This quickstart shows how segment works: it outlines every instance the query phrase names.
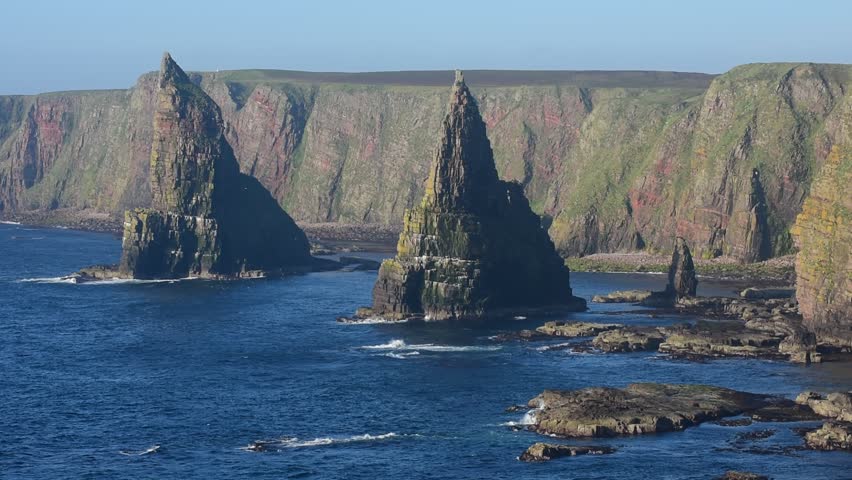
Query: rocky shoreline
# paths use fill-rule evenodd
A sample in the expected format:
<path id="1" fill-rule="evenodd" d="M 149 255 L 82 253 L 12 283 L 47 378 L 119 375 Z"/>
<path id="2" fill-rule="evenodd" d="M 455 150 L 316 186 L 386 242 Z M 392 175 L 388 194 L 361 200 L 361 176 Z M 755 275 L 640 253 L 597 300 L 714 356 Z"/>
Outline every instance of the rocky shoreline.
<path id="1" fill-rule="evenodd" d="M 798 449 L 852 451 L 852 392 L 835 392 L 824 396 L 814 392 L 803 392 L 794 401 L 783 397 L 757 394 L 708 385 L 680 384 L 634 383 L 624 388 L 592 387 L 575 390 L 546 390 L 528 402 L 526 430 L 553 438 L 573 439 L 643 435 L 679 431 L 714 420 L 722 426 L 745 427 L 755 422 L 772 423 L 809 422 L 826 419 L 821 427 L 798 429 L 804 443 Z M 581 446 L 536 442 L 517 459 L 527 462 L 542 462 L 558 458 L 589 454 L 606 454 L 616 452 L 611 446 Z M 774 428 L 740 433 L 735 437 L 739 443 L 767 438 L 775 434 Z M 723 478 L 762 478 L 751 473 L 728 472 Z M 517 411 L 518 406 L 513 406 L 506 411 Z"/>
<path id="2" fill-rule="evenodd" d="M 751 282 L 758 282 L 764 285 L 792 285 L 795 281 L 795 255 L 787 255 L 753 263 L 744 263 L 732 257 L 719 257 L 711 259 L 693 258 L 697 275 L 701 278 L 740 280 Z M 629 253 L 600 253 L 579 257 L 569 257 L 565 260 L 571 271 L 580 272 L 623 273 L 664 273 L 668 271 L 670 256 L 645 252 L 633 252 Z"/>

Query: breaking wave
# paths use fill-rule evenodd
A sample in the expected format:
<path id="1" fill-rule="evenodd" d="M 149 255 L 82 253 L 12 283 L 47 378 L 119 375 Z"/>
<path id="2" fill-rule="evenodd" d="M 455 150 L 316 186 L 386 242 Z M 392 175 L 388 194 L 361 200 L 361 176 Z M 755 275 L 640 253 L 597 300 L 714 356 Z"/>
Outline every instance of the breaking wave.
<path id="1" fill-rule="evenodd" d="M 411 351 L 409 352 L 404 352 L 400 353 L 394 352 L 385 353 L 384 356 L 391 358 L 400 359 L 405 359 L 420 355 L 420 351 Z"/>
<path id="2" fill-rule="evenodd" d="M 153 445 L 153 446 L 141 451 L 135 451 L 123 450 L 119 452 L 121 455 L 132 456 L 138 456 L 150 454 L 158 452 L 161 447 L 160 445 Z"/>
<path id="3" fill-rule="evenodd" d="M 337 320 L 342 324 L 355 325 L 364 325 L 387 324 L 404 324 L 409 322 L 409 319 L 395 320 L 387 319 L 379 317 L 371 317 L 362 319 L 341 318 Z"/>
<path id="4" fill-rule="evenodd" d="M 417 351 L 440 352 L 465 352 L 488 351 L 493 351 L 500 350 L 502 346 L 456 346 L 428 344 L 414 344 L 410 345 L 400 339 L 395 339 L 385 344 L 364 346 L 360 349 L 371 350 Z"/>
<path id="5" fill-rule="evenodd" d="M 21 223 L 20 222 L 10 221 L 0 221 L 0 224 L 13 225 L 21 225 Z"/>
<path id="6" fill-rule="evenodd" d="M 240 449 L 250 451 L 260 451 L 279 450 L 287 448 L 305 448 L 345 444 L 383 441 L 396 438 L 417 437 L 421 435 L 413 434 L 398 434 L 394 432 L 375 435 L 368 434 L 349 436 L 351 437 L 321 437 L 308 440 L 302 440 L 296 437 L 286 437 L 275 440 L 259 440 L 254 442 Z"/>
<path id="7" fill-rule="evenodd" d="M 99 280 L 79 282 L 75 277 L 69 276 L 63 276 L 61 277 L 45 277 L 29 278 L 18 280 L 18 283 L 60 284 L 91 285 L 109 285 L 132 284 L 170 283 L 196 279 L 194 277 L 190 277 L 178 279 L 125 279 L 117 278 L 106 280 Z"/>

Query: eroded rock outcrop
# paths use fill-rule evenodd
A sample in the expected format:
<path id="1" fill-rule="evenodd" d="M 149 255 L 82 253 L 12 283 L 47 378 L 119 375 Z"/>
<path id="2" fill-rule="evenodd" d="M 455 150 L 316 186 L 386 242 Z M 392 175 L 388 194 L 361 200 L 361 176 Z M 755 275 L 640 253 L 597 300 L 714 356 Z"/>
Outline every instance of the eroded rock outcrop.
<path id="1" fill-rule="evenodd" d="M 819 342 L 848 349 L 852 348 L 852 195 L 849 190 L 852 180 L 852 156 L 849 149 L 834 145 L 808 196 L 793 231 L 799 250 L 796 261 L 796 293 L 805 326 L 815 333 Z"/>
<path id="2" fill-rule="evenodd" d="M 549 321 L 543 325 L 536 328 L 536 331 L 544 335 L 571 338 L 595 336 L 603 332 L 623 327 L 623 325 L 619 324 L 584 322 Z"/>
<path id="3" fill-rule="evenodd" d="M 657 307 L 672 307 L 679 299 L 695 297 L 698 283 L 694 264 L 690 250 L 683 238 L 677 237 L 668 273 L 668 280 L 665 290 L 653 292 L 641 301 L 641 305 Z"/>
<path id="4" fill-rule="evenodd" d="M 774 400 L 765 396 L 737 391 L 724 388 L 704 385 L 683 385 L 641 383 L 628 385 L 625 389 L 598 387 L 567 391 L 546 391 L 531 400 L 528 405 L 535 410 L 531 429 L 539 433 L 564 437 L 600 437 L 620 435 L 633 435 L 680 430 L 707 421 L 735 415 L 769 406 Z"/>
<path id="5" fill-rule="evenodd" d="M 585 301 L 572 295 L 568 271 L 539 220 L 530 208 L 520 184 L 502 181 L 498 177 L 491 147 L 477 104 L 459 72 L 452 90 L 448 112 L 443 122 L 439 146 L 426 186 L 426 192 L 420 204 L 407 211 L 395 258 L 383 262 L 373 292 L 373 314 L 387 318 L 424 317 L 428 319 L 462 319 L 525 312 L 531 309 L 585 310 Z"/>
<path id="6" fill-rule="evenodd" d="M 826 422 L 820 428 L 805 434 L 805 443 L 808 448 L 816 450 L 832 451 L 836 450 L 852 452 L 852 424 L 848 423 L 830 422 Z"/>
<path id="7" fill-rule="evenodd" d="M 607 446 L 583 446 L 565 445 L 537 442 L 524 451 L 518 458 L 520 461 L 529 462 L 543 462 L 563 457 L 585 455 L 598 455 L 614 453 L 615 448 Z"/>
<path id="8" fill-rule="evenodd" d="M 852 423 L 852 392 L 834 392 L 824 396 L 818 393 L 810 391 L 806 391 L 798 395 L 795 401 L 798 404 L 808 406 L 818 415 L 839 421 Z"/>
<path id="9" fill-rule="evenodd" d="M 151 190 L 153 198 L 152 208 L 126 211 L 119 276 L 138 278 L 157 278 L 255 276 L 311 269 L 312 261 L 306 236 L 256 179 L 240 173 L 239 166 L 232 150 L 224 135 L 224 127 L 219 107 L 183 71 L 166 53 L 162 60 L 154 119 L 154 139 L 151 154 Z"/>

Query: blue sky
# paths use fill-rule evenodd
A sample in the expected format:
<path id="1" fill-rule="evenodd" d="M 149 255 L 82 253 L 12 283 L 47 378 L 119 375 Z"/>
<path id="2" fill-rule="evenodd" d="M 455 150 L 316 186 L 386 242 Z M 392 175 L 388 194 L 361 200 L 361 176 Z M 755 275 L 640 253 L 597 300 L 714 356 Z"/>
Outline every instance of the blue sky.
<path id="1" fill-rule="evenodd" d="M 420 70 L 461 68 L 528 69 L 623 69 L 722 72 L 741 63 L 776 61 L 802 61 L 852 63 L 852 2 L 836 0 L 786 1 L 741 0 L 681 1 L 656 0 L 618 1 L 590 0 L 582 2 L 550 0 L 495 1 L 312 0 L 294 1 L 66 0 L 10 0 L 3 3 L 3 40 L 0 44 L 0 94 L 25 93 L 73 89 L 124 88 L 131 86 L 141 73 L 157 68 L 162 51 L 168 50 L 188 70 L 263 68 L 328 71 Z"/>

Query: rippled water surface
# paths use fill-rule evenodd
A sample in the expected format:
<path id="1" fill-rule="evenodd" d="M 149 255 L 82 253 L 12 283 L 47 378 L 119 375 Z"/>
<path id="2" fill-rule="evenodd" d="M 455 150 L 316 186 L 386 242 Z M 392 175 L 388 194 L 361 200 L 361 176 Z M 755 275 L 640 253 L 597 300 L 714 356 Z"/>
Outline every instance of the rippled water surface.
<path id="1" fill-rule="evenodd" d="M 733 428 L 709 424 L 677 433 L 593 441 L 619 447 L 614 455 L 570 458 L 543 464 L 523 464 L 515 458 L 540 436 L 510 430 L 505 424 L 519 421 L 524 413 L 503 413 L 506 406 L 523 403 L 546 388 L 576 388 L 600 385 L 622 386 L 635 381 L 698 382 L 791 397 L 805 389 L 827 390 L 852 388 L 850 364 L 829 364 L 806 367 L 779 362 L 730 360 L 695 363 L 668 360 L 652 354 L 595 355 L 542 350 L 543 343 L 496 343 L 488 338 L 506 325 L 491 328 L 430 325 L 343 325 L 334 320 L 369 302 L 375 272 L 320 273 L 283 279 L 230 282 L 192 281 L 150 283 L 130 282 L 77 285 L 56 282 L 54 278 L 88 264 L 114 262 L 119 256 L 119 240 L 109 235 L 0 224 L 0 476 L 7 478 L 547 478 L 711 478 L 729 469 L 756 471 L 780 479 L 852 478 L 852 455 L 803 451 L 778 453 L 781 447 L 801 444 L 787 424 L 761 424 Z M 572 277 L 576 293 L 584 296 L 624 288 L 659 288 L 665 281 L 661 275 L 576 274 Z M 592 311 L 564 318 L 644 324 L 672 323 L 683 318 L 651 318 L 640 309 L 619 305 L 592 305 Z M 734 443 L 737 433 L 766 428 L 779 430 L 773 438 L 746 445 L 771 450 L 760 454 Z M 702 282 L 702 293 L 733 294 L 737 285 Z M 267 453 L 244 450 L 254 440 L 270 440 Z M 542 320 L 513 321 L 512 328 L 533 327 Z"/>

